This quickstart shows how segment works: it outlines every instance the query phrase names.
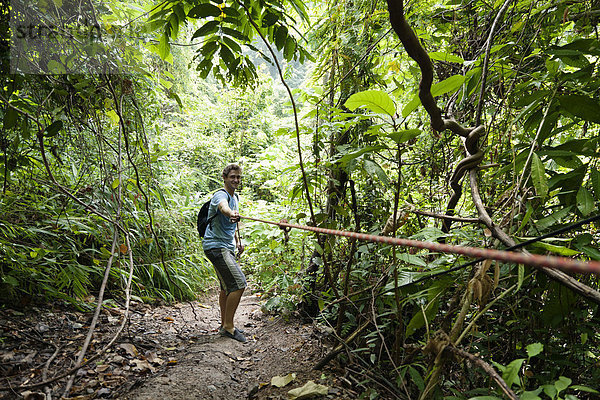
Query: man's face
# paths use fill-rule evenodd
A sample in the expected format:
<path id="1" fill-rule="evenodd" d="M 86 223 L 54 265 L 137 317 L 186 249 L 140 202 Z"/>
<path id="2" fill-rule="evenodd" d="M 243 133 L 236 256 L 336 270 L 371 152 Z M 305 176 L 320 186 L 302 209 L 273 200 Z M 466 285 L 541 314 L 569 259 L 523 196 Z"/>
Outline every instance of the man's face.
<path id="1" fill-rule="evenodd" d="M 225 179 L 225 186 L 237 190 L 238 187 L 241 181 L 241 170 L 231 170 Z"/>

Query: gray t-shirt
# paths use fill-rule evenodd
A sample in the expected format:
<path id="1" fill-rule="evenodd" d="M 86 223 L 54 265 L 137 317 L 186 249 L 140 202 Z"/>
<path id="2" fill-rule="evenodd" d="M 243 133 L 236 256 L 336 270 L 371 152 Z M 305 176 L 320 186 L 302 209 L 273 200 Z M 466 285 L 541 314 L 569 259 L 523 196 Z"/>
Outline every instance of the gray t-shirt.
<path id="1" fill-rule="evenodd" d="M 208 215 L 209 219 L 216 215 L 208 225 L 205 235 L 202 241 L 204 250 L 219 248 L 226 248 L 235 251 L 235 247 L 234 236 L 236 228 L 236 223 L 231 223 L 228 217 L 224 216 L 218 209 L 218 205 L 221 201 L 226 200 L 230 208 L 235 211 L 239 210 L 237 193 L 232 197 L 224 190 L 220 190 L 213 195 L 211 200 Z"/>

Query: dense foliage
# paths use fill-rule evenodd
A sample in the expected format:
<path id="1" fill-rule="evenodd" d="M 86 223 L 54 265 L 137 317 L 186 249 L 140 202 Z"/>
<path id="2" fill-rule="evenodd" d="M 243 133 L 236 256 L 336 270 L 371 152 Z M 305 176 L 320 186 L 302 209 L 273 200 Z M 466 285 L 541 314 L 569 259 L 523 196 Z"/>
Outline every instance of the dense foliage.
<path id="1" fill-rule="evenodd" d="M 242 215 L 338 229 L 487 248 L 505 248 L 544 235 L 521 251 L 600 261 L 598 220 L 568 227 L 579 220 L 596 216 L 600 194 L 600 91 L 598 9 L 592 1 L 413 1 L 398 12 L 399 1 L 353 1 L 304 3 L 299 1 L 169 1 L 158 3 L 112 1 L 85 11 L 106 31 L 137 32 L 84 51 L 79 55 L 102 54 L 112 73 L 99 73 L 95 63 L 75 65 L 71 58 L 34 58 L 31 64 L 10 64 L 17 57 L 27 57 L 27 49 L 2 41 L 0 254 L 1 296 L 4 302 L 63 299 L 83 308 L 92 306 L 106 271 L 109 295 L 120 300 L 131 273 L 133 295 L 145 301 L 191 299 L 214 281 L 195 234 L 195 212 L 220 184 L 220 170 L 232 160 L 243 164 Z M 502 389 L 475 358 L 496 370 L 508 388 L 524 399 L 592 398 L 600 384 L 599 280 L 596 275 L 565 274 L 505 263 L 473 262 L 465 257 L 322 236 L 294 230 L 286 234 L 272 225 L 246 221 L 241 231 L 247 248 L 242 260 L 255 289 L 263 293 L 266 309 L 287 313 L 293 311 L 329 326 L 341 343 L 335 355 L 362 386 L 365 398 L 501 398 Z M 62 10 L 62 0 L 35 3 L 16 18 L 45 13 L 58 25 L 64 14 L 48 12 L 50 3 Z M 404 17 L 421 44 L 409 44 L 397 34 L 399 17 Z M 433 83 L 429 99 L 418 92 L 430 64 Z M 8 33 L 11 28 L 7 5 L 2 6 L 2 31 Z M 418 59 L 414 45 L 426 50 L 427 57 Z M 46 71 L 45 75 L 30 72 L 32 66 Z"/>

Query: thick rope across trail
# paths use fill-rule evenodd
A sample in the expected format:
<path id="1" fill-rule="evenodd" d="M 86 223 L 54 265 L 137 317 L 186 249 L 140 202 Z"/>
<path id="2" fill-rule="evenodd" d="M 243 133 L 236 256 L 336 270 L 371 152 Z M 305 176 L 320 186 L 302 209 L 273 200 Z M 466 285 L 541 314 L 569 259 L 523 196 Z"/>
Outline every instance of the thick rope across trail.
<path id="1" fill-rule="evenodd" d="M 424 241 L 366 234 L 349 231 L 322 228 L 289 223 L 285 221 L 276 222 L 255 218 L 239 216 L 244 219 L 275 225 L 285 230 L 294 229 L 299 229 L 329 235 L 348 237 L 363 241 L 376 242 L 396 246 L 411 247 L 446 253 L 459 254 L 471 257 L 488 259 L 537 267 L 546 267 L 571 272 L 589 273 L 600 275 L 600 262 L 594 261 L 585 262 L 564 257 L 548 256 L 521 253 L 510 251 L 453 245 Z"/>

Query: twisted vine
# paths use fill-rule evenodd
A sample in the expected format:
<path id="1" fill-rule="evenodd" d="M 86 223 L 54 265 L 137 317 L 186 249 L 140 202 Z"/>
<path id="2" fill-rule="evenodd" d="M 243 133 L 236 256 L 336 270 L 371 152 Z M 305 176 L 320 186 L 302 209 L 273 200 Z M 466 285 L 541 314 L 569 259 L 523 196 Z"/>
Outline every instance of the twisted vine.
<path id="1" fill-rule="evenodd" d="M 449 130 L 463 138 L 466 155 L 456 166 L 450 180 L 450 184 L 453 193 L 447 205 L 446 215 L 452 216 L 462 194 L 461 180 L 468 171 L 473 201 L 478 211 L 480 221 L 488 227 L 494 237 L 507 245 L 515 243 L 508 234 L 499 228 L 492 220 L 484 206 L 480 196 L 477 181 L 477 167 L 483 158 L 483 152 L 478 145 L 478 139 L 485 133 L 485 128 L 479 124 L 479 116 L 476 121 L 477 126 L 473 128 L 465 128 L 453 119 L 444 119 L 431 93 L 431 88 L 433 80 L 433 66 L 431 60 L 414 32 L 405 19 L 403 0 L 387 0 L 390 21 L 393 28 L 408 54 L 419 65 L 422 75 L 419 87 L 419 97 L 430 118 L 432 128 L 437 131 Z M 600 293 L 562 272 L 543 268 L 542 271 L 580 295 L 600 304 Z M 430 397 L 438 383 L 443 369 L 444 359 L 439 351 L 433 364 L 430 368 L 426 387 L 421 394 L 420 399 L 426 399 Z M 472 285 L 467 285 L 466 291 L 463 296 L 461 311 L 456 319 L 449 338 L 457 340 L 464 323 L 464 318 L 473 300 L 473 289 Z M 510 2 L 506 1 L 494 21 L 494 28 Z M 451 217 L 443 220 L 443 231 L 449 232 L 452 221 Z M 500 379 L 499 384 L 509 398 L 513 398 L 514 394 L 507 392 L 505 383 Z M 493 28 L 488 39 L 488 53 L 494 33 Z M 484 93 L 485 88 L 483 86 L 480 91 Z"/>

